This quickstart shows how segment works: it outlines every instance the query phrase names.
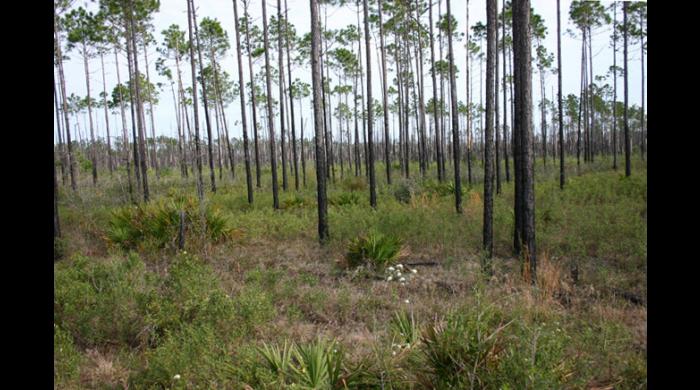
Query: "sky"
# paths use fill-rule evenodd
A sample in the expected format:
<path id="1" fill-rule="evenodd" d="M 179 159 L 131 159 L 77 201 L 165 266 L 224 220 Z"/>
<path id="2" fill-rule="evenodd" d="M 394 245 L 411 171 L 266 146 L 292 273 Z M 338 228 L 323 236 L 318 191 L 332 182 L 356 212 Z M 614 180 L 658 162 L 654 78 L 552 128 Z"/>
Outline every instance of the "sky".
<path id="1" fill-rule="evenodd" d="M 561 0 L 562 41 L 563 96 L 572 93 L 578 95 L 580 91 L 581 39 L 570 36 L 566 31 L 576 29 L 567 16 L 571 0 Z M 233 80 L 238 81 L 233 9 L 232 2 L 227 0 L 195 0 L 198 23 L 205 17 L 218 19 L 226 30 L 232 46 L 220 66 L 231 75 Z M 154 35 L 159 44 L 162 40 L 162 31 L 172 24 L 178 24 L 183 31 L 187 29 L 186 0 L 162 0 L 160 10 L 153 16 Z M 177 136 L 174 104 L 169 86 L 160 92 L 160 102 L 154 109 L 155 135 Z M 613 52 L 610 38 L 612 30 L 610 26 L 593 31 L 592 47 L 594 75 L 603 74 L 613 63 Z M 556 0 L 531 0 L 534 11 L 543 17 L 548 32 L 543 43 L 549 52 L 556 55 L 557 41 Z M 68 95 L 73 93 L 84 98 L 87 90 L 82 57 L 75 52 L 66 54 L 72 58 L 64 63 L 64 69 Z M 642 82 L 639 44 L 629 46 L 628 61 L 629 105 L 641 105 Z M 289 21 L 294 25 L 299 36 L 311 30 L 309 0 L 287 0 Z M 328 29 L 340 29 L 357 22 L 355 6 L 328 8 Z M 456 81 L 459 101 L 466 101 L 466 90 L 464 76 L 466 65 L 465 40 L 453 42 L 458 73 Z M 238 139 L 242 138 L 240 104 L 237 99 L 225 109 L 230 137 Z M 371 36 L 372 54 L 373 96 L 381 101 L 380 65 L 377 59 L 378 32 Z M 96 99 L 102 91 L 102 72 L 99 57 L 90 60 L 90 74 L 91 96 Z M 486 22 L 486 1 L 473 0 L 469 2 L 469 25 Z M 104 57 L 106 86 L 109 94 L 117 83 L 114 54 Z M 466 12 L 464 0 L 452 0 L 451 5 L 460 33 L 465 31 Z M 166 86 L 165 79 L 157 75 L 155 64 L 158 54 L 154 45 L 148 51 L 151 83 L 163 82 Z M 473 83 L 472 102 L 479 103 L 479 64 L 472 61 L 470 75 Z M 262 1 L 252 0 L 250 11 L 253 22 L 262 28 Z M 93 119 L 96 124 L 98 138 L 105 138 L 104 111 L 93 109 Z M 308 65 L 292 69 L 292 77 L 311 84 L 311 73 Z M 433 95 L 429 70 L 429 49 L 424 58 L 426 101 Z M 557 75 L 549 73 L 546 79 L 545 93 L 549 99 L 557 90 Z M 539 74 L 533 64 L 533 98 L 536 105 L 540 100 Z M 304 110 L 302 114 L 307 130 L 312 120 L 311 99 L 303 101 Z M 110 114 L 110 132 L 113 140 L 122 132 L 114 130 L 121 119 Z M 126 53 L 119 57 L 120 75 L 124 84 L 127 73 Z M 268 18 L 277 13 L 276 0 L 266 0 Z M 192 86 L 189 67 L 182 71 L 185 86 Z M 78 0 L 74 5 L 94 10 L 96 6 L 83 0 Z M 622 101 L 623 77 L 618 77 L 618 101 Z M 535 133 L 539 133 L 539 110 L 534 109 Z M 84 138 L 87 121 L 81 115 L 79 126 Z M 262 58 L 254 63 L 255 73 L 265 65 Z M 244 76 L 248 83 L 247 59 L 243 56 Z M 645 56 L 645 106 L 646 110 L 646 82 L 648 70 Z M 618 23 L 622 22 L 621 1 L 618 10 Z M 622 65 L 622 50 L 617 55 L 618 66 Z M 143 68 L 143 53 L 140 53 L 139 68 Z M 434 4 L 433 17 L 437 20 L 437 4 Z M 296 104 L 297 133 L 300 119 Z M 446 13 L 446 1 L 442 0 L 442 12 Z M 242 3 L 239 1 L 239 16 L 243 14 Z M 54 137 L 57 141 L 56 122 L 54 118 Z M 422 20 L 427 26 L 428 18 L 427 11 Z M 273 85 L 273 96 L 277 96 L 278 88 Z M 366 63 L 363 40 L 363 68 Z M 78 139 L 72 124 L 72 138 Z M 150 121 L 147 117 L 148 132 L 150 136 Z M 271 57 L 271 64 L 276 65 L 275 57 Z M 612 1 L 601 1 L 606 7 Z M 274 127 L 279 137 L 279 124 Z M 312 132 L 306 131 L 307 140 Z M 249 128 L 251 115 L 248 110 Z M 498 1 L 499 13 L 502 2 Z M 323 6 L 320 15 L 323 21 Z M 439 50 L 436 43 L 436 58 Z M 331 72 L 331 79 L 337 80 Z"/>

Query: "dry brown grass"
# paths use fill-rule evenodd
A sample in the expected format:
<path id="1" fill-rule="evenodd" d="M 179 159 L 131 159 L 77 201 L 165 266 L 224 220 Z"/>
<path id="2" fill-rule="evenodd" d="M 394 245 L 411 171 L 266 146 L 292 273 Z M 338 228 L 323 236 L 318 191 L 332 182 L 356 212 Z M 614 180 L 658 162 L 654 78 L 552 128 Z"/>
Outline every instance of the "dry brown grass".
<path id="1" fill-rule="evenodd" d="M 81 384 L 87 388 L 99 388 L 108 387 L 115 388 L 120 386 L 125 389 L 129 388 L 128 383 L 129 371 L 121 365 L 116 357 L 113 353 L 100 351 L 96 349 L 88 349 L 85 354 L 87 358 L 85 364 L 81 367 L 80 378 Z"/>

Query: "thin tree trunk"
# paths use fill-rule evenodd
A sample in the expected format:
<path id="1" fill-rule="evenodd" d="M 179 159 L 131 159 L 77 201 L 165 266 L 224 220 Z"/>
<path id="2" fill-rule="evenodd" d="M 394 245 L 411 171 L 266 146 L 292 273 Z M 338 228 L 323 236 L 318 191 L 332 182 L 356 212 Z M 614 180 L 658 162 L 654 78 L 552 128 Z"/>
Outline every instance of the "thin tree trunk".
<path id="1" fill-rule="evenodd" d="M 495 61 L 493 70 L 494 74 L 493 86 L 494 90 L 493 102 L 494 106 L 494 119 L 495 123 L 494 127 L 495 139 L 495 144 L 493 148 L 495 155 L 496 193 L 497 194 L 501 194 L 501 174 L 499 148 L 500 144 L 499 121 L 499 99 L 498 92 L 499 66 L 498 43 L 498 24 L 497 20 L 498 0 L 495 0 L 494 9 L 494 30 L 495 40 L 493 44 Z M 494 244 L 491 241 L 491 252 Z M 491 212 L 493 212 L 493 205 L 491 205 Z M 487 103 L 490 101 L 487 97 Z M 491 88 L 491 84 L 489 84 L 489 88 Z"/>
<path id="2" fill-rule="evenodd" d="M 435 129 L 435 146 L 438 181 L 441 182 L 444 180 L 442 165 L 441 150 L 441 137 L 440 126 L 441 122 L 440 117 L 439 108 L 441 108 L 441 102 L 438 101 L 437 90 L 435 62 L 434 47 L 434 40 L 432 3 L 428 3 L 429 14 L 430 36 L 431 60 L 431 73 L 433 97 L 433 122 Z"/>
<path id="3" fill-rule="evenodd" d="M 151 128 L 151 133 L 153 141 L 153 145 L 151 157 L 152 166 L 153 166 L 156 172 L 156 178 L 159 179 L 160 177 L 160 168 L 158 163 L 157 144 L 155 133 L 153 106 L 152 102 L 149 98 L 148 105 L 149 103 L 149 112 Z M 150 85 L 149 66 L 148 61 L 147 50 L 147 46 L 144 38 L 143 43 L 144 56 L 146 69 L 146 80 L 148 85 Z"/>
<path id="4" fill-rule="evenodd" d="M 105 115 L 105 119 L 107 139 L 108 165 L 110 176 L 110 178 L 113 174 L 113 165 L 112 158 L 111 141 L 109 125 L 108 112 L 108 108 L 106 96 L 106 86 L 104 68 L 104 63 L 103 54 L 101 51 L 100 55 L 102 72 L 103 88 L 103 103 Z"/>
<path id="5" fill-rule="evenodd" d="M 206 127 L 208 140 L 207 144 L 208 148 L 208 161 L 210 169 L 211 191 L 216 193 L 216 185 L 213 154 L 213 146 L 212 144 L 213 140 L 209 115 L 207 87 L 204 81 L 203 62 L 201 52 L 201 48 L 199 40 L 198 28 L 195 8 L 194 5 L 194 0 L 189 0 L 192 4 L 192 22 L 194 27 L 195 39 L 199 63 L 199 70 L 201 77 L 200 83 L 202 88 L 202 92 Z M 196 99 L 193 104 L 197 104 Z"/>
<path id="6" fill-rule="evenodd" d="M 277 44 L 278 48 L 278 67 L 279 103 L 280 125 L 281 143 L 282 183 L 283 191 L 288 191 L 287 162 L 286 145 L 285 138 L 284 91 L 284 67 L 283 50 L 281 25 L 282 21 L 281 4 L 281 0 L 277 0 L 277 13 L 278 29 L 277 34 L 278 40 Z"/>
<path id="7" fill-rule="evenodd" d="M 134 80 L 133 85 L 135 99 L 136 111 L 136 117 L 138 126 L 139 138 L 139 161 L 141 168 L 142 190 L 143 190 L 144 202 L 148 202 L 150 198 L 148 183 L 145 138 L 145 128 L 143 112 L 143 107 L 140 89 L 141 89 L 138 65 L 138 54 L 135 35 L 136 31 L 134 24 L 134 10 L 133 1 L 130 0 L 129 21 L 130 29 L 129 34 L 131 46 L 131 59 L 133 62 L 133 75 L 132 80 Z"/>
<path id="8" fill-rule="evenodd" d="M 84 67 L 87 91 L 87 104 L 89 121 L 90 129 L 90 141 L 91 143 L 90 152 L 92 164 L 92 173 L 93 185 L 97 185 L 97 177 L 98 179 L 97 170 L 96 143 L 94 134 L 94 130 L 92 114 L 92 101 L 90 91 L 90 85 L 89 70 L 87 50 L 85 42 L 82 43 L 83 49 L 83 53 Z"/>
<path id="9" fill-rule="evenodd" d="M 530 0 L 525 0 L 513 3 L 513 31 L 516 99 L 516 133 L 518 133 L 519 164 L 516 170 L 516 176 L 523 176 L 520 180 L 516 177 L 516 185 L 521 184 L 519 189 L 521 193 L 520 200 L 522 202 L 521 229 L 524 260 L 524 265 L 529 265 L 529 274 L 531 282 L 536 283 L 536 267 L 537 263 L 535 233 L 535 206 L 532 125 L 531 39 L 529 31 L 530 21 Z M 516 212 L 520 211 L 516 207 Z"/>
<path id="10" fill-rule="evenodd" d="M 367 93 L 367 136 L 369 160 L 370 204 L 372 208 L 377 209 L 376 183 L 374 161 L 373 134 L 373 117 L 372 82 L 370 40 L 368 2 L 364 0 L 363 4 L 364 18 L 365 47 L 366 51 Z"/>
<path id="11" fill-rule="evenodd" d="M 503 74 L 503 151 L 505 163 L 505 168 L 506 182 L 510 182 L 510 167 L 508 153 L 508 143 L 507 120 L 507 110 L 508 104 L 507 97 L 506 70 L 507 62 L 505 38 L 506 37 L 505 30 L 506 21 L 505 16 L 505 0 L 504 0 L 502 7 L 502 36 Z"/>
<path id="12" fill-rule="evenodd" d="M 198 95 L 196 81 L 196 71 L 195 62 L 194 45 L 189 45 L 191 66 L 192 91 L 194 116 L 195 138 L 195 147 L 197 174 L 197 191 L 200 204 L 204 199 L 203 180 L 202 165 L 202 158 L 200 141 L 198 99 Z M 193 24 L 196 26 L 196 19 L 193 23 L 193 14 L 194 11 L 193 0 L 187 0 L 188 10 L 189 41 L 194 42 Z"/>
<path id="13" fill-rule="evenodd" d="M 277 179 L 277 165 L 275 147 L 274 120 L 273 114 L 270 69 L 268 31 L 268 25 L 265 0 L 262 0 L 263 24 L 263 32 L 265 52 L 265 71 L 267 95 L 267 113 L 269 134 L 270 140 L 270 157 L 272 173 L 273 205 L 275 209 L 279 209 L 278 182 Z M 280 106 L 282 105 L 280 101 Z"/>
<path id="14" fill-rule="evenodd" d="M 232 0 L 234 13 L 236 42 L 236 53 L 238 69 L 239 85 L 239 90 L 241 106 L 241 115 L 244 149 L 245 168 L 246 174 L 247 195 L 249 204 L 252 204 L 254 200 L 250 162 L 249 143 L 247 129 L 247 125 L 244 84 L 242 58 L 240 46 L 240 34 L 238 20 L 237 0 Z"/>
<path id="15" fill-rule="evenodd" d="M 623 2 L 623 23 L 624 27 L 623 31 L 624 49 L 624 105 L 624 110 L 623 114 L 624 120 L 625 146 L 625 173 L 626 177 L 631 176 L 631 149 L 628 116 L 628 41 L 628 25 L 627 21 L 628 15 L 628 2 Z"/>
<path id="16" fill-rule="evenodd" d="M 564 190 L 565 180 L 565 168 L 564 164 L 565 158 L 563 129 L 562 86 L 562 72 L 561 49 L 561 31 L 560 8 L 560 0 L 557 0 L 557 55 L 558 63 L 557 67 L 558 87 L 558 111 L 559 117 L 558 119 L 559 125 L 560 173 L 560 189 Z"/>
<path id="17" fill-rule="evenodd" d="M 320 31 L 318 9 L 318 0 L 310 0 L 311 16 L 311 31 L 312 41 L 311 56 L 312 74 L 315 136 L 314 138 L 316 162 L 317 193 L 319 241 L 323 246 L 329 239 L 329 234 L 327 208 L 326 179 L 325 160 L 322 143 L 321 134 L 324 128 L 321 103 L 322 97 L 322 82 L 320 64 Z"/>
<path id="18" fill-rule="evenodd" d="M 287 64 L 289 92 L 289 106 L 291 118 L 291 141 L 293 157 L 293 165 L 295 181 L 295 190 L 298 192 L 299 188 L 298 157 L 297 152 L 297 142 L 295 124 L 295 114 L 293 104 L 292 84 L 291 63 L 289 39 L 289 28 L 288 11 L 287 0 L 285 0 L 285 30 L 286 34 L 285 41 L 287 56 Z"/>
<path id="19" fill-rule="evenodd" d="M 382 87 L 383 111 L 384 141 L 384 149 L 387 180 L 387 184 L 391 185 L 391 166 L 389 150 L 389 144 L 390 140 L 389 133 L 389 126 L 388 115 L 389 109 L 387 91 L 387 80 L 386 59 L 384 39 L 383 21 L 382 12 L 382 2 L 378 1 L 379 25 L 379 30 L 381 54 Z M 357 138 L 357 120 L 355 123 L 355 137 Z M 356 140 L 356 150 L 357 148 L 357 139 Z"/>
<path id="20" fill-rule="evenodd" d="M 496 45 L 497 41 L 496 33 L 497 29 L 497 9 L 496 0 L 487 0 L 486 8 L 487 16 L 487 45 L 486 76 L 486 113 L 485 142 L 484 193 L 483 226 L 483 247 L 486 253 L 486 257 L 490 259 L 493 254 L 493 191 L 494 171 L 493 162 L 494 147 L 493 142 L 494 124 L 496 93 L 494 71 L 498 68 L 494 61 L 497 56 L 497 49 Z"/>
<path id="21" fill-rule="evenodd" d="M 453 140 L 452 144 L 454 164 L 455 196 L 456 212 L 462 214 L 461 189 L 461 182 L 459 156 L 459 139 L 458 118 L 459 114 L 457 108 L 457 96 L 454 66 L 454 54 L 452 40 L 452 35 L 453 27 L 451 22 L 452 18 L 450 0 L 447 0 L 447 6 L 448 28 L 449 33 L 448 38 L 449 62 L 450 84 L 451 106 L 452 130 Z"/>

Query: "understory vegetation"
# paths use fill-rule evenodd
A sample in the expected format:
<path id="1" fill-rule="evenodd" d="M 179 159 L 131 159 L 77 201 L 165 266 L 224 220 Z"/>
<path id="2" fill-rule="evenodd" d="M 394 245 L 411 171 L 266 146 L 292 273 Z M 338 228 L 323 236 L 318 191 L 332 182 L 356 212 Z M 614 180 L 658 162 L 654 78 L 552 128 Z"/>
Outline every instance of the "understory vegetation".
<path id="1" fill-rule="evenodd" d="M 433 179 L 396 180 L 392 187 L 378 182 L 378 209 L 372 211 L 364 177 L 339 179 L 329 187 L 330 244 L 322 248 L 318 245 L 315 183 L 311 174 L 305 189 L 280 193 L 281 210 L 273 211 L 268 174 L 252 205 L 247 202 L 245 180 L 222 180 L 215 194 L 208 194 L 204 204 L 198 203 L 193 179 L 184 182 L 177 172 L 164 172 L 152 183 L 150 203 L 131 206 L 124 182 L 105 180 L 96 188 L 85 182 L 76 193 L 62 187 L 59 202 L 63 236 L 56 245 L 54 312 L 54 376 L 57 388 L 211 389 L 358 388 L 407 389 L 438 388 L 537 389 L 646 388 L 646 342 L 647 186 L 645 165 L 637 160 L 632 177 L 608 169 L 609 162 L 602 158 L 577 172 L 572 159 L 565 190 L 558 189 L 557 168 L 536 163 L 536 223 L 539 260 L 536 287 L 523 279 L 520 262 L 512 255 L 513 183 L 504 183 L 502 193 L 494 198 L 494 255 L 491 275 L 481 272 L 482 187 L 477 177 L 474 186 L 463 185 L 464 214 L 454 213 L 454 188 Z M 185 248 L 177 249 L 182 228 Z"/>

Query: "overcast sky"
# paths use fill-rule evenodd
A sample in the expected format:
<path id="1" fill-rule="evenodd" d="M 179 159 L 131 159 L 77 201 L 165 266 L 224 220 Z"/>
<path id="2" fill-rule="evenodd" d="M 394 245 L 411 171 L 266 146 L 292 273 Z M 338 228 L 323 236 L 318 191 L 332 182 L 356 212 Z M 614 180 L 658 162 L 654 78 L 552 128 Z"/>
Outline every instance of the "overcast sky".
<path id="1" fill-rule="evenodd" d="M 581 40 L 573 38 L 565 31 L 576 29 L 567 16 L 571 0 L 561 0 L 562 38 L 563 95 L 574 93 L 578 95 L 580 90 Z M 231 75 L 233 80 L 238 81 L 233 10 L 232 2 L 228 0 L 196 0 L 198 23 L 205 17 L 218 19 L 231 40 L 231 48 L 220 66 Z M 154 15 L 153 22 L 155 28 L 154 35 L 160 44 L 162 37 L 161 31 L 173 24 L 178 24 L 181 29 L 187 30 L 186 0 L 162 0 L 160 11 Z M 605 27 L 593 32 L 593 67 L 595 75 L 603 74 L 613 64 L 613 51 L 611 45 L 611 27 Z M 156 134 L 177 135 L 174 105 L 169 87 L 160 92 L 160 103 L 155 109 Z M 76 53 L 68 53 L 71 58 L 64 65 L 68 96 L 72 93 L 84 97 L 87 91 L 82 58 Z M 549 52 L 556 54 L 556 0 L 531 0 L 533 9 L 543 17 L 548 32 L 544 44 Z M 629 47 L 629 104 L 641 105 L 641 78 L 640 49 L 638 43 Z M 300 36 L 310 30 L 310 9 L 308 0 L 287 0 L 290 20 Z M 328 24 L 330 29 L 340 29 L 356 22 L 355 6 L 329 9 Z M 459 102 L 466 99 L 464 72 L 466 60 L 465 43 L 463 39 L 454 46 L 459 71 L 457 81 Z M 236 100 L 225 109 L 231 137 L 240 138 L 242 133 L 240 126 L 240 102 Z M 102 76 L 99 58 L 90 60 L 91 97 L 97 98 L 102 90 Z M 377 33 L 372 36 L 372 58 L 373 96 L 381 101 L 380 69 L 374 46 Z M 480 21 L 485 24 L 486 8 L 484 0 L 471 0 L 469 6 L 470 27 Z M 108 94 L 118 82 L 112 54 L 105 57 L 105 75 Z M 458 31 L 465 32 L 466 13 L 464 5 L 466 1 L 452 0 L 452 11 L 458 21 Z M 164 78 L 159 77 L 155 69 L 156 47 L 151 47 L 148 54 L 151 83 L 165 82 Z M 479 104 L 479 63 L 472 63 L 473 102 Z M 254 23 L 262 27 L 262 1 L 252 0 L 250 12 Z M 93 118 L 97 124 L 99 137 L 105 137 L 104 112 L 93 110 Z M 311 84 L 311 76 L 309 66 L 293 69 L 293 76 Z M 550 73 L 546 82 L 546 96 L 551 99 L 552 90 L 556 94 L 557 78 Z M 533 70 L 533 100 L 540 101 L 539 73 Z M 311 100 L 305 100 L 303 114 L 307 130 L 312 117 Z M 426 100 L 432 96 L 428 65 L 424 65 L 425 77 Z M 127 74 L 125 53 L 119 58 L 121 79 L 124 83 Z M 276 15 L 276 0 L 267 0 L 267 16 Z M 115 137 L 115 123 L 121 123 L 119 117 L 110 116 L 111 136 Z M 184 84 L 191 87 L 190 71 L 183 68 Z M 622 101 L 623 77 L 618 78 L 618 100 Z M 262 58 L 253 64 L 256 72 L 265 64 Z M 539 114 L 535 109 L 535 132 L 539 132 Z M 80 123 L 81 132 L 85 138 L 85 124 L 81 116 Z M 244 76 L 248 82 L 247 62 L 244 56 Z M 618 22 L 622 22 L 621 1 L 618 7 Z M 622 66 L 622 50 L 617 56 L 618 66 Z M 143 73 L 143 56 L 140 52 L 139 68 Z M 437 3 L 434 7 L 434 19 L 437 20 Z M 273 96 L 277 96 L 279 88 L 273 87 Z M 445 13 L 446 1 L 442 0 L 442 12 Z M 427 11 L 422 22 L 427 25 L 428 19 Z M 85 6 L 85 1 L 78 0 L 75 4 Z M 239 17 L 243 12 L 241 2 L 239 2 Z M 87 9 L 95 9 L 95 4 L 88 4 Z M 363 67 L 366 62 L 363 43 Z M 426 64 L 429 60 L 429 51 L 426 51 Z M 299 113 L 296 109 L 297 125 L 298 130 Z M 149 136 L 151 122 L 147 120 Z M 648 73 L 645 55 L 645 73 Z M 272 65 L 276 66 L 276 60 L 271 59 Z M 602 1 L 606 6 L 612 2 Z M 331 72 L 331 79 L 337 80 Z M 499 0 L 499 12 L 502 4 Z M 250 111 L 248 118 L 250 127 Z"/>

